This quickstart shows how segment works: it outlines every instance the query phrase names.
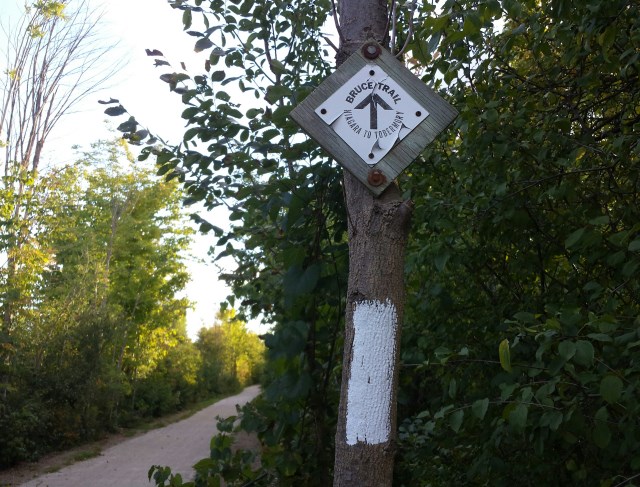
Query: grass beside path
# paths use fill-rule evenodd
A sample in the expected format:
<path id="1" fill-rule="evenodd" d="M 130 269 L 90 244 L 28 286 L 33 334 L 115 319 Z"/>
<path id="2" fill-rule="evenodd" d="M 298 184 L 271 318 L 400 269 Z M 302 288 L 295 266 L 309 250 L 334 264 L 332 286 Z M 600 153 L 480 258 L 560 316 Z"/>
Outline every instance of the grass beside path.
<path id="1" fill-rule="evenodd" d="M 233 396 L 239 393 L 242 389 L 240 390 L 218 395 L 212 397 L 198 402 L 188 406 L 183 410 L 160 417 L 143 419 L 138 423 L 133 426 L 121 429 L 120 433 L 126 437 L 132 437 L 151 430 L 164 427 L 176 422 L 186 419 L 203 409 L 227 397 Z"/>
<path id="2" fill-rule="evenodd" d="M 35 462 L 26 462 L 4 470 L 0 470 L 0 487 L 14 487 L 36 476 L 57 471 L 74 463 L 101 455 L 101 452 L 121 442 L 154 429 L 161 428 L 188 418 L 199 411 L 227 397 L 235 396 L 239 391 L 218 395 L 193 404 L 181 411 L 157 418 L 142 420 L 134 426 L 125 428 L 120 428 L 118 432 L 107 435 L 102 439 L 86 443 L 67 449 L 47 454 Z"/>

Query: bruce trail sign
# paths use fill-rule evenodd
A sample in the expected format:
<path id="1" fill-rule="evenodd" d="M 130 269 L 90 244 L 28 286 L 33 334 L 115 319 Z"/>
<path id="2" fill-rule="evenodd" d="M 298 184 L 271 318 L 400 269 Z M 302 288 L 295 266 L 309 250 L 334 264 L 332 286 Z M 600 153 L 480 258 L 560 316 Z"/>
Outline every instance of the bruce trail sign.
<path id="1" fill-rule="evenodd" d="M 292 118 L 345 168 L 350 171 L 375 194 L 379 195 L 457 115 L 456 110 L 423 83 L 393 56 L 374 42 L 369 42 L 350 57 L 312 93 L 290 113 Z M 371 179 L 372 171 L 376 173 L 377 178 Z"/>
<path id="2" fill-rule="evenodd" d="M 428 111 L 416 101 L 379 66 L 369 65 L 364 67 L 315 110 L 316 114 L 327 124 L 369 165 L 375 165 L 394 147 L 395 143 L 403 138 L 428 116 Z"/>

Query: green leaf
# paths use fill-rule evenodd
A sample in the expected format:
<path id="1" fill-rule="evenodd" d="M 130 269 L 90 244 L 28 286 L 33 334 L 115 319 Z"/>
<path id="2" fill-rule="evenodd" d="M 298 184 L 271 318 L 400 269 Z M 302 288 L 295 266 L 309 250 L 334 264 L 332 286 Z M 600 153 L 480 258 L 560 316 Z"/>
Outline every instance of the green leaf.
<path id="1" fill-rule="evenodd" d="M 252 119 L 256 118 L 259 115 L 264 111 L 262 109 L 252 108 L 248 110 L 247 110 L 246 114 L 247 118 Z"/>
<path id="2" fill-rule="evenodd" d="M 140 141 L 144 139 L 148 136 L 149 136 L 149 132 L 145 129 L 143 129 L 136 131 L 132 136 L 131 141 Z"/>
<path id="3" fill-rule="evenodd" d="M 606 422 L 596 422 L 594 426 L 593 433 L 593 440 L 596 445 L 597 446 L 602 449 L 606 448 L 609 444 L 611 439 L 611 432 Z"/>
<path id="4" fill-rule="evenodd" d="M 562 368 L 563 368 L 567 361 L 560 356 L 557 356 L 553 358 L 553 360 L 549 363 L 548 368 L 548 373 L 552 376 L 553 376 L 557 375 Z"/>
<path id="5" fill-rule="evenodd" d="M 268 87 L 265 97 L 268 103 L 273 104 L 277 103 L 277 102 L 285 97 L 290 95 L 291 93 L 290 89 L 285 86 L 281 85 L 274 85 Z"/>
<path id="6" fill-rule="evenodd" d="M 597 413 L 593 415 L 596 421 L 607 421 L 609 418 L 609 411 L 606 406 L 603 406 L 595 412 Z"/>
<path id="7" fill-rule="evenodd" d="M 631 251 L 635 252 L 640 250 L 640 239 L 636 239 L 629 243 L 628 250 Z"/>
<path id="8" fill-rule="evenodd" d="M 526 30 L 526 26 L 523 22 L 523 24 L 521 24 L 517 27 L 511 30 L 510 34 L 513 35 L 518 35 L 524 33 Z"/>
<path id="9" fill-rule="evenodd" d="M 435 356 L 440 362 L 442 364 L 446 363 L 446 361 L 450 358 L 452 353 L 450 349 L 446 347 L 440 346 L 434 350 L 434 354 Z"/>
<path id="10" fill-rule="evenodd" d="M 609 216 L 605 215 L 603 215 L 589 220 L 589 224 L 593 225 L 594 226 L 600 226 L 608 224 L 610 220 Z"/>
<path id="11" fill-rule="evenodd" d="M 127 110 L 121 105 L 119 105 L 115 107 L 110 107 L 105 110 L 104 113 L 110 116 L 118 116 L 123 114 L 127 112 Z"/>
<path id="12" fill-rule="evenodd" d="M 436 267 L 438 271 L 442 272 L 445 268 L 446 264 L 450 257 L 450 253 L 443 253 L 435 257 L 434 262 Z"/>
<path id="13" fill-rule="evenodd" d="M 570 360 L 574 356 L 576 352 L 576 345 L 571 341 L 566 340 L 560 343 L 558 347 L 558 351 L 560 356 L 566 361 Z"/>
<path id="14" fill-rule="evenodd" d="M 194 50 L 197 53 L 210 48 L 213 47 L 214 44 L 209 38 L 205 37 L 200 39 L 195 43 Z"/>
<path id="15" fill-rule="evenodd" d="M 519 312 L 514 315 L 515 319 L 523 323 L 528 324 L 535 324 L 536 322 L 536 318 L 534 314 L 527 312 Z"/>
<path id="16" fill-rule="evenodd" d="M 585 366 L 592 366 L 594 359 L 594 348 L 591 342 L 586 340 L 578 340 L 575 344 L 576 349 L 573 361 L 580 365 Z"/>
<path id="17" fill-rule="evenodd" d="M 449 415 L 449 424 L 453 431 L 457 433 L 459 431 L 463 421 L 464 415 L 464 410 L 460 409 L 460 410 L 455 411 Z"/>
<path id="18" fill-rule="evenodd" d="M 607 423 L 609 416 L 606 405 L 597 410 L 594 416 L 594 423 L 593 440 L 596 445 L 601 448 L 606 448 L 611 440 L 611 433 Z"/>
<path id="19" fill-rule="evenodd" d="M 556 126 L 561 132 L 566 133 L 570 131 L 571 129 L 571 120 L 568 118 L 559 118 L 555 120 L 555 124 Z"/>
<path id="20" fill-rule="evenodd" d="M 425 23 L 425 27 L 431 24 L 433 31 L 439 31 L 443 29 L 449 22 L 451 15 L 447 14 L 439 17 L 429 17 Z"/>
<path id="21" fill-rule="evenodd" d="M 286 73 L 286 66 L 281 62 L 277 60 L 273 59 L 272 59 L 270 63 L 271 70 L 276 74 L 282 74 Z"/>
<path id="22" fill-rule="evenodd" d="M 557 431 L 563 419 L 563 414 L 559 411 L 551 410 L 553 411 L 546 411 L 542 416 L 540 420 L 540 426 L 546 426 L 553 431 Z"/>
<path id="23" fill-rule="evenodd" d="M 603 342 L 612 342 L 613 340 L 611 336 L 603 333 L 591 333 L 587 335 L 587 337 L 592 339 L 593 340 Z"/>
<path id="24" fill-rule="evenodd" d="M 284 105 L 277 108 L 273 113 L 272 118 L 275 124 L 281 126 L 287 123 L 288 117 L 294 106 L 288 105 Z"/>
<path id="25" fill-rule="evenodd" d="M 480 32 L 480 27 L 477 22 L 474 22 L 471 17 L 467 17 L 464 22 L 463 25 L 463 31 L 465 35 L 470 36 L 477 34 Z"/>
<path id="26" fill-rule="evenodd" d="M 285 292 L 291 296 L 297 296 L 311 292 L 315 287 L 319 279 L 321 267 L 319 264 L 314 264 L 303 270 L 295 265 L 290 267 L 284 277 L 284 281 L 283 281 Z"/>
<path id="27" fill-rule="evenodd" d="M 640 265 L 640 262 L 631 260 L 625 264 L 622 269 L 622 273 L 624 277 L 630 277 L 636 273 L 636 271 Z"/>
<path id="28" fill-rule="evenodd" d="M 438 410 L 434 415 L 434 419 L 436 420 L 443 419 L 448 412 L 453 409 L 453 405 L 448 405 Z"/>
<path id="29" fill-rule="evenodd" d="M 117 128 L 119 131 L 128 133 L 129 132 L 134 132 L 136 129 L 138 124 L 137 123 L 134 117 L 130 117 L 128 120 L 120 124 Z"/>
<path id="30" fill-rule="evenodd" d="M 626 240 L 629 236 L 629 230 L 625 230 L 613 234 L 608 237 L 607 240 L 617 247 L 621 247 L 625 246 Z"/>
<path id="31" fill-rule="evenodd" d="M 565 246 L 566 248 L 570 248 L 576 245 L 584 235 L 586 229 L 584 228 L 580 228 L 569 235 L 569 236 L 565 241 Z"/>
<path id="32" fill-rule="evenodd" d="M 215 468 L 216 464 L 211 458 L 204 458 L 197 462 L 193 467 L 195 470 L 200 471 L 206 471 L 206 470 Z"/>
<path id="33" fill-rule="evenodd" d="M 448 394 L 450 398 L 455 398 L 457 391 L 457 381 L 453 378 L 452 378 L 449 383 Z"/>
<path id="34" fill-rule="evenodd" d="M 598 41 L 604 49 L 602 50 L 605 52 L 612 46 L 615 40 L 616 36 L 618 32 L 614 25 L 613 25 L 608 28 L 598 37 Z"/>
<path id="35" fill-rule="evenodd" d="M 499 358 L 501 366 L 505 371 L 510 372 L 512 371 L 511 365 L 510 352 L 510 348 L 508 339 L 503 339 L 499 345 Z"/>
<path id="36" fill-rule="evenodd" d="M 600 386 L 600 393 L 604 400 L 609 403 L 615 403 L 620 397 L 622 393 L 623 388 L 623 384 L 622 380 L 618 377 L 613 375 L 609 375 L 602 379 Z"/>
<path id="37" fill-rule="evenodd" d="M 506 401 L 513 393 L 518 386 L 518 384 L 506 384 L 502 383 L 501 385 L 500 383 L 501 394 L 500 396 L 501 400 Z"/>
<path id="38" fill-rule="evenodd" d="M 487 412 L 489 404 L 489 398 L 485 398 L 474 401 L 471 408 L 473 415 L 477 418 L 481 420 L 484 418 Z"/>
<path id="39" fill-rule="evenodd" d="M 192 139 L 198 135 L 202 129 L 200 126 L 195 126 L 197 127 L 192 127 L 190 128 L 184 133 L 183 138 L 184 141 L 188 141 Z"/>
<path id="40" fill-rule="evenodd" d="M 98 100 L 98 103 L 101 104 L 112 104 L 119 103 L 119 100 L 112 98 L 108 99 L 110 100 Z"/>
<path id="41" fill-rule="evenodd" d="M 528 406 L 524 404 L 520 403 L 511 411 L 508 417 L 509 424 L 517 431 L 521 432 L 525 429 L 527 421 L 528 413 Z"/>
<path id="42" fill-rule="evenodd" d="M 490 108 L 482 114 L 480 118 L 485 120 L 490 123 L 494 123 L 499 119 L 499 115 L 496 109 L 494 108 Z"/>
<path id="43" fill-rule="evenodd" d="M 183 16 L 182 21 L 184 26 L 184 30 L 188 30 L 192 23 L 192 13 L 191 9 L 187 9 L 183 12 Z"/>
<path id="44" fill-rule="evenodd" d="M 429 41 L 427 45 L 427 49 L 430 54 L 434 52 L 435 52 L 439 45 L 442 38 L 442 32 L 438 32 L 430 36 Z"/>
<path id="45" fill-rule="evenodd" d="M 226 74 L 224 70 L 219 70 L 212 73 L 211 78 L 212 81 L 215 82 L 219 82 L 225 79 Z"/>
<path id="46" fill-rule="evenodd" d="M 182 73 L 167 73 L 160 75 L 160 79 L 165 82 L 170 84 L 173 88 L 179 82 L 189 79 L 189 75 Z"/>

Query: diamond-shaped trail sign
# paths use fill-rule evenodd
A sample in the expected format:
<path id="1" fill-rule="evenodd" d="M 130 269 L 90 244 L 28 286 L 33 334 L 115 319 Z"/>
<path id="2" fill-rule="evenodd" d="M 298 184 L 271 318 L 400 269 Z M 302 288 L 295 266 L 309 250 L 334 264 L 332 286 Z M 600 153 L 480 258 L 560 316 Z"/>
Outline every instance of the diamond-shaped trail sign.
<path id="1" fill-rule="evenodd" d="M 351 172 L 376 195 L 380 194 L 422 151 L 443 130 L 456 118 L 458 112 L 437 94 L 422 82 L 391 54 L 374 42 L 368 42 L 351 56 L 290 113 L 292 118 L 345 168 Z"/>

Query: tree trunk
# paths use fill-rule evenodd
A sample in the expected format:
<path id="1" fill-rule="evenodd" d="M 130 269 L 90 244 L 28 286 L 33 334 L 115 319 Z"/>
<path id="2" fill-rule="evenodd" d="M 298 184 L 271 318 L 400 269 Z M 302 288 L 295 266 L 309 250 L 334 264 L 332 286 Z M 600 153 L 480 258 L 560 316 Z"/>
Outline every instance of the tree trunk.
<path id="1" fill-rule="evenodd" d="M 349 172 L 345 171 L 344 178 L 345 194 L 349 225 L 349 272 L 342 382 L 336 440 L 334 487 L 361 486 L 371 487 L 392 485 L 396 422 L 397 368 L 401 325 L 404 306 L 404 256 L 412 207 L 410 202 L 403 202 L 399 188 L 394 182 L 377 198 Z M 387 23 L 387 0 L 342 0 L 340 4 L 341 44 L 337 59 L 338 65 L 371 38 L 381 43 L 385 42 Z"/>

